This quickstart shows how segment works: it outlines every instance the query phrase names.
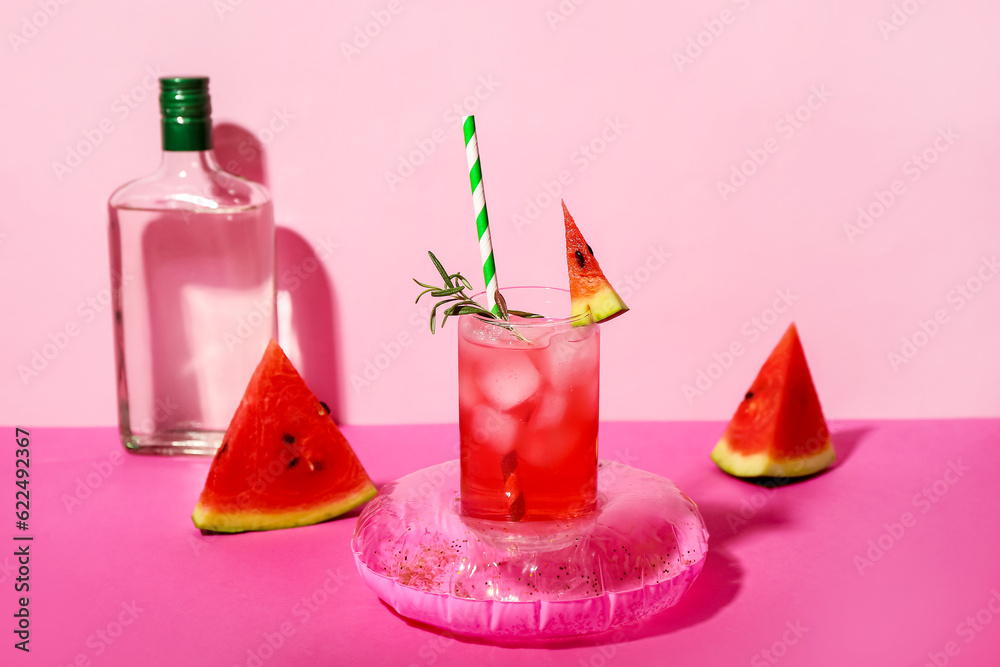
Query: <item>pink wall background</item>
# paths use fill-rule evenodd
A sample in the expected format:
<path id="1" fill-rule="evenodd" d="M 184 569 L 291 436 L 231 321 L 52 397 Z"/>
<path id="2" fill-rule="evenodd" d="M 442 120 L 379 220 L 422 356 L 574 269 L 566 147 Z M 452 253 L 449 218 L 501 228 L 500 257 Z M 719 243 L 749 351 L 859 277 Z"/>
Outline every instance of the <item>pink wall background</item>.
<path id="1" fill-rule="evenodd" d="M 0 422 L 55 425 L 113 424 L 115 415 L 105 204 L 115 186 L 154 169 L 159 157 L 158 112 L 151 74 L 209 74 L 216 123 L 232 124 L 228 154 L 245 174 L 264 176 L 275 197 L 284 288 L 315 253 L 323 265 L 304 276 L 283 307 L 299 331 L 283 338 L 320 394 L 337 396 L 340 418 L 349 423 L 436 422 L 457 420 L 455 327 L 431 337 L 409 278 L 433 276 L 425 250 L 481 281 L 458 117 L 465 109 L 477 115 L 500 284 L 564 283 L 562 216 L 552 191 L 558 189 L 633 311 L 603 331 L 603 419 L 727 419 L 771 348 L 792 319 L 797 323 L 828 418 L 1000 416 L 1000 268 L 1000 200 L 996 195 L 1000 169 L 999 6 L 988 2 L 721 0 L 682 3 L 590 2 L 485 3 L 384 0 L 342 3 L 271 3 L 235 0 L 117 3 L 8 0 L 0 11 L 3 111 L 0 158 L 5 208 L 0 224 L 0 259 L 4 312 Z M 21 378 L 35 356 L 59 342 L 36 375 Z M 860 207 L 872 211 L 872 223 L 851 231 Z M 250 151 L 243 131 L 257 134 L 262 152 Z M 67 164 L 67 152 L 82 145 L 87 155 Z M 402 338 L 396 358 L 377 356 Z M 737 342 L 744 353 L 730 361 L 726 351 Z M 893 366 L 889 353 L 912 356 Z"/>

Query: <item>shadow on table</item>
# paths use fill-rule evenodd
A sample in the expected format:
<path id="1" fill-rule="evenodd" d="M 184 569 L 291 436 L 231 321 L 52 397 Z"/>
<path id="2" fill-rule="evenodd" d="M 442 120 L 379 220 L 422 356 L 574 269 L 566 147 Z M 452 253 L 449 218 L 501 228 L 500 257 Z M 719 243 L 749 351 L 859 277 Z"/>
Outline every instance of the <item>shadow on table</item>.
<path id="1" fill-rule="evenodd" d="M 621 627 L 601 634 L 540 641 L 498 641 L 475 637 L 456 635 L 450 631 L 411 620 L 400 615 L 381 599 L 382 605 L 406 624 L 446 638 L 470 644 L 497 645 L 508 648 L 529 648 L 566 649 L 617 644 L 653 636 L 667 634 L 695 625 L 709 619 L 733 600 L 739 588 L 742 570 L 738 563 L 723 550 L 711 550 L 707 556 L 705 565 L 700 575 L 678 604 L 637 625 Z"/>
<path id="2" fill-rule="evenodd" d="M 735 480 L 766 489 L 770 489 L 803 483 L 815 478 L 820 477 L 833 473 L 843 467 L 861 442 L 872 429 L 868 427 L 853 427 L 836 430 L 831 433 L 836 454 L 836 460 L 833 466 L 810 475 L 798 477 L 748 477 L 744 478 L 732 476 Z"/>
<path id="3" fill-rule="evenodd" d="M 714 506 L 699 506 L 710 535 L 709 542 L 710 546 L 702 572 L 676 605 L 637 624 L 614 629 L 601 634 L 540 641 L 507 641 L 499 642 L 482 638 L 459 636 L 447 631 L 402 617 L 383 601 L 388 610 L 407 624 L 441 636 L 471 644 L 497 645 L 514 648 L 531 648 L 566 649 L 617 644 L 654 636 L 669 634 L 707 621 L 735 599 L 741 585 L 743 570 L 739 563 L 726 549 L 726 543 L 752 530 L 761 529 L 782 524 L 783 520 L 772 512 L 759 511 L 747 525 L 737 532 L 729 528 L 727 521 L 738 509 Z"/>
<path id="4" fill-rule="evenodd" d="M 698 505 L 709 534 L 709 548 L 704 567 L 698 578 L 676 605 L 638 624 L 613 630 L 597 635 L 533 642 L 499 642 L 473 637 L 456 636 L 452 632 L 410 620 L 397 614 L 390 606 L 382 602 L 390 612 L 409 625 L 449 639 L 456 639 L 462 643 L 557 649 L 605 646 L 673 633 L 704 622 L 712 618 L 735 599 L 741 586 L 743 569 L 739 562 L 728 550 L 728 545 L 758 532 L 780 529 L 790 524 L 780 503 L 771 503 L 767 496 L 762 504 L 728 506 L 711 503 Z M 740 479 L 768 490 L 832 472 L 843 466 L 870 431 L 871 427 L 852 427 L 834 431 L 833 436 L 837 454 L 837 464 L 830 469 L 809 477 L 790 480 L 774 478 Z"/>
<path id="5" fill-rule="evenodd" d="M 872 431 L 871 427 L 862 426 L 856 427 L 846 428 L 842 430 L 836 429 L 832 431 L 832 438 L 837 458 L 836 463 L 832 469 L 835 470 L 844 465 L 854 452 L 862 440 Z"/>

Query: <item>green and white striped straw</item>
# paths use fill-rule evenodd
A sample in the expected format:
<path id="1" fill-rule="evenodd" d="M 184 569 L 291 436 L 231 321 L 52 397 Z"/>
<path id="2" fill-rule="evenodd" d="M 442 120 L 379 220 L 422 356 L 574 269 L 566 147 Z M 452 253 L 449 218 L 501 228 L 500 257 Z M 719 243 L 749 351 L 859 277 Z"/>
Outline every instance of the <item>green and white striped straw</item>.
<path id="1" fill-rule="evenodd" d="M 473 200 L 486 290 L 487 308 L 499 318 L 501 311 L 495 296 L 498 288 L 494 258 L 482 179 L 482 174 L 474 116 L 470 115 L 463 118 L 464 134 Z"/>

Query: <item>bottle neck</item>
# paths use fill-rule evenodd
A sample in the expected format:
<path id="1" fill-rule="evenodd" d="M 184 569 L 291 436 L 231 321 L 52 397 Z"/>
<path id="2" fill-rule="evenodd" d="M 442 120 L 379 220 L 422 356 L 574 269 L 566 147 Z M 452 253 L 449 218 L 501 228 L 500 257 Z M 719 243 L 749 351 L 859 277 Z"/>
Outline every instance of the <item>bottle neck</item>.
<path id="1" fill-rule="evenodd" d="M 196 151 L 189 151 L 163 150 L 159 173 L 185 177 L 197 173 L 220 171 L 221 168 L 212 149 Z"/>

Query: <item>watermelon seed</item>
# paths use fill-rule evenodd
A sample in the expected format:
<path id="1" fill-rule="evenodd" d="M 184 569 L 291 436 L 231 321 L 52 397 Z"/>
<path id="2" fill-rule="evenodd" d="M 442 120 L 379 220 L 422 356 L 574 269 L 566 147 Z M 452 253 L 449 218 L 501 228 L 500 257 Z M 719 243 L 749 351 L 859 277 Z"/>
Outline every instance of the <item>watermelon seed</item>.
<path id="1" fill-rule="evenodd" d="M 330 414 L 330 409 L 328 405 L 324 402 L 320 400 L 320 404 L 325 412 L 325 414 Z"/>
<path id="2" fill-rule="evenodd" d="M 288 467 L 291 468 L 295 466 L 299 460 L 299 459 L 300 458 L 296 457 L 289 462 Z"/>
<path id="3" fill-rule="evenodd" d="M 754 395 L 752 391 L 748 391 L 745 396 L 745 400 L 749 400 L 749 399 L 753 398 Z"/>
<path id="4" fill-rule="evenodd" d="M 581 268 L 585 266 L 586 261 L 581 251 L 577 250 L 575 253 L 576 259 L 578 264 Z"/>
<path id="5" fill-rule="evenodd" d="M 291 435 L 287 433 L 283 434 L 283 439 L 286 444 L 292 444 L 295 442 L 295 438 Z"/>
<path id="6" fill-rule="evenodd" d="M 592 256 L 593 256 L 593 252 L 591 246 L 590 247 L 588 243 L 586 247 L 587 247 L 588 253 Z"/>
<path id="7" fill-rule="evenodd" d="M 228 441 L 224 441 L 221 447 L 218 452 L 219 455 L 223 454 L 227 449 L 228 447 Z"/>

